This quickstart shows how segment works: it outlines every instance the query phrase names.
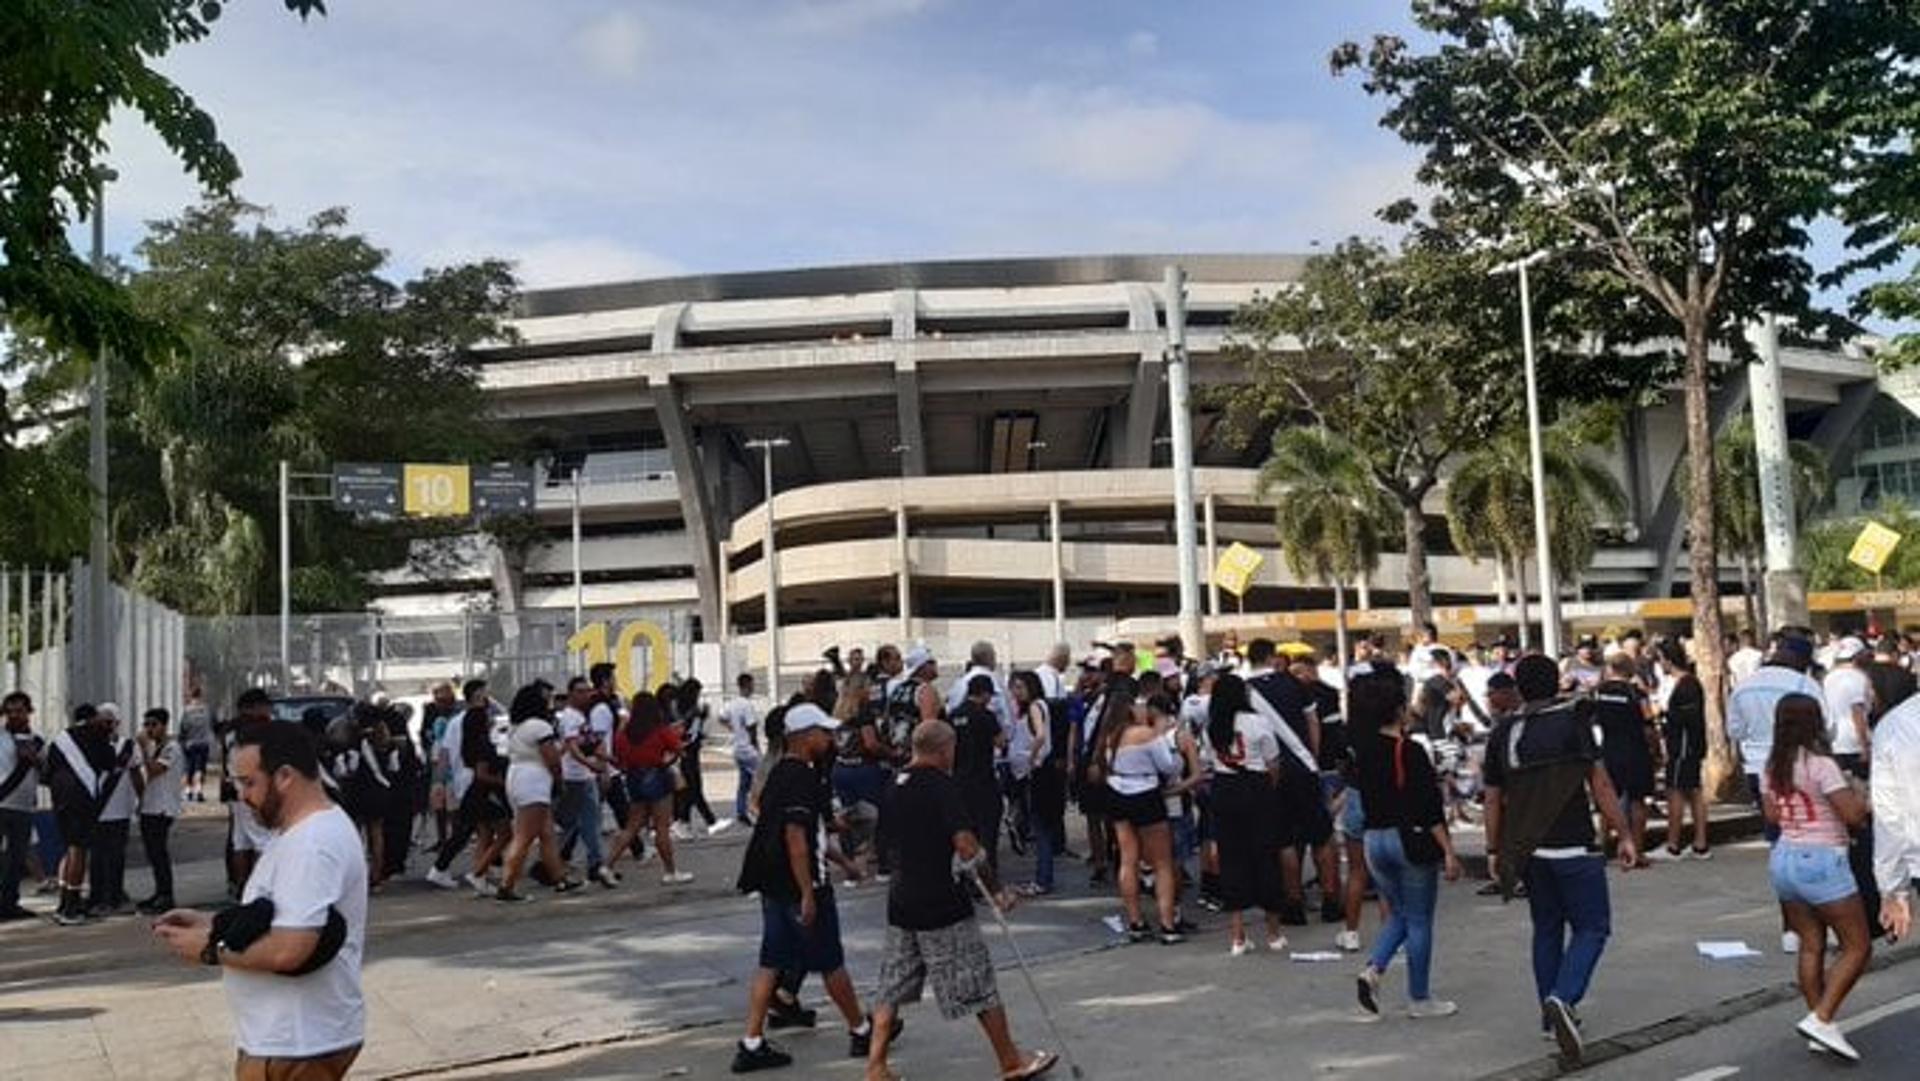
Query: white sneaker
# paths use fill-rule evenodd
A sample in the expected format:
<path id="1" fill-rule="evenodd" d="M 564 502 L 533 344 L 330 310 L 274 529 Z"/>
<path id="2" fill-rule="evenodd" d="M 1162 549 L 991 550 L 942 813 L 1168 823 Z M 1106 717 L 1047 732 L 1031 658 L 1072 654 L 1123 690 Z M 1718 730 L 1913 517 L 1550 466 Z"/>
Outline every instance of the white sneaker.
<path id="1" fill-rule="evenodd" d="M 1648 861 L 1661 863 L 1670 862 L 1678 862 L 1685 858 L 1684 850 L 1676 850 L 1664 845 L 1657 845 L 1647 855 Z"/>
<path id="2" fill-rule="evenodd" d="M 1267 947 L 1270 952 L 1281 952 L 1287 950 L 1289 946 L 1289 941 L 1285 935 L 1275 936 L 1267 940 Z"/>
<path id="3" fill-rule="evenodd" d="M 1246 940 L 1240 940 L 1232 943 L 1230 947 L 1230 956 L 1236 958 L 1244 956 L 1253 952 L 1254 948 L 1251 942 Z"/>
<path id="4" fill-rule="evenodd" d="M 469 873 L 463 877 L 463 881 L 480 897 L 493 897 L 497 892 L 497 888 L 493 882 L 476 873 Z"/>
<path id="5" fill-rule="evenodd" d="M 735 820 L 731 818 L 723 818 L 714 822 L 708 827 L 707 832 L 709 836 L 718 835 L 732 828 L 735 824 Z"/>
<path id="6" fill-rule="evenodd" d="M 435 867 L 431 867 L 424 877 L 428 883 L 441 889 L 450 890 L 458 888 L 459 882 L 447 872 Z"/>
<path id="7" fill-rule="evenodd" d="M 1584 1050 L 1584 1041 L 1579 1022 L 1571 1006 L 1556 997 L 1550 996 L 1543 1003 L 1544 1016 L 1564 1059 L 1576 1065 L 1582 1061 Z"/>
<path id="8" fill-rule="evenodd" d="M 1452 1016 L 1458 1012 L 1457 1004 L 1451 1001 L 1430 998 L 1410 1001 L 1407 1012 L 1408 1016 L 1415 1019 L 1444 1018 Z"/>
<path id="9" fill-rule="evenodd" d="M 689 824 L 675 822 L 669 831 L 673 840 L 688 841 L 693 840 L 694 832 Z"/>
<path id="10" fill-rule="evenodd" d="M 1689 847 L 1686 852 L 1687 859 L 1698 861 L 1709 861 L 1713 859 L 1713 855 L 1711 849 L 1697 849 Z"/>
<path id="11" fill-rule="evenodd" d="M 602 866 L 594 872 L 593 879 L 604 887 L 611 889 L 617 887 L 621 881 L 621 876 L 606 866 Z"/>
<path id="12" fill-rule="evenodd" d="M 1358 952 L 1361 948 L 1361 940 L 1358 932 L 1351 930 L 1342 930 L 1335 935 L 1335 946 L 1343 952 Z"/>
<path id="13" fill-rule="evenodd" d="M 662 885 L 678 885 L 693 882 L 695 877 L 691 872 L 677 871 L 663 874 L 661 878 Z"/>
<path id="14" fill-rule="evenodd" d="M 1836 1024 L 1819 1021 L 1816 1015 L 1811 1012 L 1796 1025 L 1796 1030 L 1807 1039 L 1848 1060 L 1857 1062 L 1861 1057 Z"/>
<path id="15" fill-rule="evenodd" d="M 1798 935 L 1791 931 L 1785 931 L 1781 937 L 1781 951 L 1785 954 L 1798 954 L 1800 947 L 1800 940 Z"/>

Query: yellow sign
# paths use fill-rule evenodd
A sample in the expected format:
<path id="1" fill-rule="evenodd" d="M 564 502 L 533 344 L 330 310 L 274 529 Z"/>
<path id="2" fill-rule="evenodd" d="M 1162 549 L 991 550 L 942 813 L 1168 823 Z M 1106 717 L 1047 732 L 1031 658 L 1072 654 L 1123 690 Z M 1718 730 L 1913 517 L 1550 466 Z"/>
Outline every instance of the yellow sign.
<path id="1" fill-rule="evenodd" d="M 1241 542 L 1234 542 L 1220 556 L 1214 571 L 1214 580 L 1222 588 L 1237 597 L 1243 596 L 1251 584 L 1254 576 L 1264 563 L 1264 557 Z"/>
<path id="2" fill-rule="evenodd" d="M 1902 539 L 1900 534 L 1870 519 L 1861 531 L 1848 556 L 1849 561 L 1873 574 L 1880 574 L 1892 552 Z"/>
<path id="3" fill-rule="evenodd" d="M 470 513 L 470 471 L 467 465 L 409 464 L 403 466 L 404 511 L 407 515 L 426 517 L 451 517 L 464 516 Z"/>
<path id="4" fill-rule="evenodd" d="M 642 691 L 652 691 L 658 683 L 666 678 L 671 669 L 671 650 L 666 632 L 656 624 L 645 620 L 635 620 L 624 625 L 612 646 L 611 659 L 615 666 L 615 684 L 622 697 L 630 699 Z M 585 653 L 587 667 L 606 662 L 609 658 L 609 626 L 604 622 L 597 621 L 584 626 L 566 642 L 568 654 Z M 645 640 L 646 648 L 642 658 L 636 662 L 635 653 L 641 639 Z"/>

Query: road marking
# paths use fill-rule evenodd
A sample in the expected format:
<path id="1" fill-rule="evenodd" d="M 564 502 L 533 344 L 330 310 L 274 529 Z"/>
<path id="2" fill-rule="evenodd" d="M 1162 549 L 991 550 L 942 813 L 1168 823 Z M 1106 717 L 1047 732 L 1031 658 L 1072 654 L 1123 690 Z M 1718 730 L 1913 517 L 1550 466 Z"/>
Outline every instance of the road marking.
<path id="1" fill-rule="evenodd" d="M 1920 1007 L 1920 993 L 1910 994 L 1842 1021 L 1839 1026 L 1843 1032 L 1850 1033 L 1889 1017 Z"/>
<path id="2" fill-rule="evenodd" d="M 1700 1071 L 1677 1079 L 1677 1081 L 1716 1081 L 1736 1075 L 1741 1072 L 1739 1067 L 1731 1066 L 1719 1066 Z"/>

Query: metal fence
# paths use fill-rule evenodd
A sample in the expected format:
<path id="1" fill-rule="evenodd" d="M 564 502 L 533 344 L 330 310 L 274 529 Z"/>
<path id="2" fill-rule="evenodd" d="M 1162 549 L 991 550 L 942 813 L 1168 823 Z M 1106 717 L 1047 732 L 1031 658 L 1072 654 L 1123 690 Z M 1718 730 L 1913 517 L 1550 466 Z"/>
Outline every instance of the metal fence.
<path id="1" fill-rule="evenodd" d="M 630 687 L 652 686 L 674 674 L 708 677 L 718 660 L 692 644 L 693 611 L 680 609 L 626 607 L 585 610 L 577 628 L 571 610 L 542 610 L 518 613 L 472 612 L 442 616 L 398 616 L 369 613 L 295 615 L 292 621 L 287 664 L 280 657 L 278 617 L 190 617 L 186 622 L 186 649 L 193 686 L 211 703 L 230 703 L 243 687 L 261 686 L 283 693 L 344 693 L 362 697 L 380 690 L 395 697 L 425 693 L 441 680 L 487 679 L 502 698 L 511 688 L 540 677 L 559 684 L 597 658 L 615 662 Z"/>

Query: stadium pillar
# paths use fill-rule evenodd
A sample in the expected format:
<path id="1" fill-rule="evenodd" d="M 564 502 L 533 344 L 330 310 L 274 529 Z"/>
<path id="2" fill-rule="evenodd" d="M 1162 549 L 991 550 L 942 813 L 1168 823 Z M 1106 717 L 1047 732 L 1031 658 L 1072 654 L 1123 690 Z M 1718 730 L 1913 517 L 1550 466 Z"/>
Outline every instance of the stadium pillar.
<path id="1" fill-rule="evenodd" d="M 692 553 L 700 602 L 703 636 L 712 636 L 719 627 L 718 604 L 717 528 L 692 426 L 687 418 L 683 390 L 666 372 L 656 372 L 650 378 L 653 402 L 669 452 Z"/>
<path id="2" fill-rule="evenodd" d="M 894 375 L 895 379 L 898 439 L 895 450 L 900 459 L 901 476 L 925 476 L 927 470 L 921 406 L 921 398 L 916 362 L 910 357 L 896 358 Z"/>
<path id="3" fill-rule="evenodd" d="M 1777 323 L 1772 315 L 1764 315 L 1747 331 L 1757 355 L 1748 372 L 1760 490 L 1765 560 L 1764 587 L 1769 630 L 1786 625 L 1806 625 L 1808 618 L 1805 579 L 1798 566 L 1795 544 L 1795 513 Z"/>
<path id="4" fill-rule="evenodd" d="M 1166 360 L 1174 489 L 1179 591 L 1179 619 L 1181 639 L 1192 656 L 1208 655 L 1199 603 L 1193 477 L 1193 448 L 1191 428 L 1190 382 L 1185 330 L 1185 273 L 1178 265 L 1166 269 L 1164 282 L 1167 318 L 1167 347 Z"/>

